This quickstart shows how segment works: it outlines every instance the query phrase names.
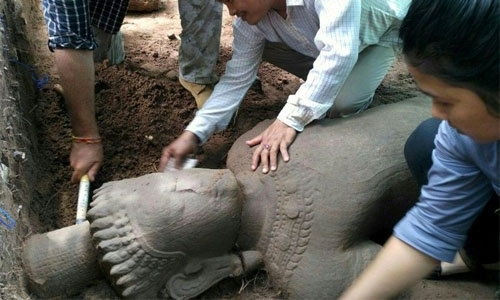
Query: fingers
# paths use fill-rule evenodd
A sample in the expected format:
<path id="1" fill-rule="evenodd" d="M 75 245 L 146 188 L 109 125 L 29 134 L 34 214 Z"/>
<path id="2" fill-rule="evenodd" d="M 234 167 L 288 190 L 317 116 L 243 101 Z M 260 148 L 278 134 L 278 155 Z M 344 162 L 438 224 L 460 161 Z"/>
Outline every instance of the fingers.
<path id="1" fill-rule="evenodd" d="M 252 147 L 261 143 L 262 141 L 262 134 L 259 135 L 250 140 L 248 140 L 245 142 L 248 146 Z"/>
<path id="2" fill-rule="evenodd" d="M 182 163 L 184 160 L 185 155 L 191 154 L 189 153 L 183 154 L 179 152 L 178 148 L 172 146 L 168 146 L 163 149 L 161 159 L 160 157 L 159 171 L 164 172 L 170 170 L 171 170 L 172 166 L 175 170 L 180 170 L 182 167 Z"/>
<path id="3" fill-rule="evenodd" d="M 277 120 L 266 129 L 266 130 L 256 137 L 250 140 L 246 141 L 246 145 L 253 146 L 258 145 L 254 151 L 252 157 L 251 169 L 255 171 L 259 165 L 259 163 L 262 164 L 262 172 L 267 174 L 270 170 L 275 172 L 278 168 L 278 156 L 281 152 L 284 161 L 288 162 L 290 159 L 288 148 L 293 142 L 297 133 L 294 129 Z"/>
<path id="4" fill-rule="evenodd" d="M 79 183 L 79 182 L 81 178 L 85 173 L 82 169 L 78 170 L 74 169 L 72 173 L 71 180 L 72 183 Z M 90 175 L 89 178 L 90 180 Z"/>
<path id="5" fill-rule="evenodd" d="M 290 144 L 285 143 L 281 143 L 280 147 L 280 151 L 284 161 L 287 162 L 291 159 L 290 158 L 288 151 L 288 145 Z"/>
<path id="6" fill-rule="evenodd" d="M 74 169 L 72 173 L 71 182 L 74 183 L 79 183 L 82 176 L 86 174 L 88 175 L 89 179 L 90 183 L 91 182 L 95 181 L 96 176 L 100 168 L 101 164 L 102 163 L 95 163 L 90 167 L 91 168 L 87 170 L 84 168 Z"/>
<path id="7" fill-rule="evenodd" d="M 171 155 L 168 147 L 164 147 L 166 148 L 163 148 L 161 158 L 160 157 L 159 170 L 161 172 L 163 172 L 163 169 L 164 171 L 167 165 Z"/>
<path id="8" fill-rule="evenodd" d="M 254 172 L 259 164 L 260 160 L 260 156 L 261 150 L 259 148 L 260 146 L 254 150 L 252 157 L 252 161 L 251 168 Z"/>
<path id="9" fill-rule="evenodd" d="M 97 174 L 101 166 L 103 158 L 103 153 L 102 144 L 96 144 L 74 143 L 72 146 L 70 156 L 70 165 L 73 170 L 71 178 L 71 183 L 78 183 L 83 175 L 88 174 L 90 181 L 94 181 Z"/>
<path id="10" fill-rule="evenodd" d="M 278 151 L 281 147 L 274 147 L 270 144 L 260 144 L 254 151 L 252 158 L 252 167 L 251 165 L 252 170 L 256 170 L 260 162 L 262 166 L 262 172 L 266 174 L 269 170 L 273 171 L 277 171 Z"/>
<path id="11" fill-rule="evenodd" d="M 100 162 L 95 162 L 97 163 L 93 164 L 89 171 L 88 170 L 87 174 L 89 178 L 89 181 L 93 182 L 94 180 L 95 182 L 95 178 L 100 168 L 102 163 Z"/>
<path id="12" fill-rule="evenodd" d="M 276 171 L 277 169 L 277 163 L 278 153 L 279 147 L 275 147 L 269 146 L 268 148 L 266 143 L 265 148 L 265 150 L 267 150 L 270 163 L 270 170 L 272 171 Z M 264 173 L 267 173 L 267 169 L 266 172 L 263 171 Z"/>
<path id="13" fill-rule="evenodd" d="M 196 150 L 198 142 L 198 139 L 194 133 L 188 131 L 184 131 L 176 140 L 162 150 L 162 155 L 160 159 L 159 170 L 163 172 L 168 165 L 169 160 L 174 159 L 175 163 L 174 168 L 178 170 L 182 168 L 182 165 L 186 157 L 187 156 L 194 153 Z"/>
<path id="14" fill-rule="evenodd" d="M 262 150 L 260 155 L 261 159 L 262 169 L 262 173 L 267 174 L 269 170 L 269 166 L 270 158 L 269 160 L 270 154 L 271 146 L 267 144 L 265 144 L 264 147 L 264 149 Z"/>

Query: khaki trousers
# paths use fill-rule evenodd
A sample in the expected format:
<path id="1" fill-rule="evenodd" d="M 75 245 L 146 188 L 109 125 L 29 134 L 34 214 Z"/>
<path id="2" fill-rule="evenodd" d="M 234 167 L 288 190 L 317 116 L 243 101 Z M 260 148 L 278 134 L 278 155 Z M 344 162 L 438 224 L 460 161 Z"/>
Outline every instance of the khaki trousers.
<path id="1" fill-rule="evenodd" d="M 395 57 L 395 50 L 390 47 L 386 47 L 378 45 L 373 45 L 366 48 L 358 55 L 358 59 L 353 69 L 341 89 L 335 101 L 333 107 L 326 113 L 328 118 L 346 117 L 363 111 L 371 104 L 375 91 L 382 81 L 393 62 Z M 266 42 L 266 44 L 263 56 L 263 60 L 268 62 L 305 80 L 310 69 L 312 69 L 315 58 L 304 55 L 290 48 L 283 43 L 271 42 Z"/>

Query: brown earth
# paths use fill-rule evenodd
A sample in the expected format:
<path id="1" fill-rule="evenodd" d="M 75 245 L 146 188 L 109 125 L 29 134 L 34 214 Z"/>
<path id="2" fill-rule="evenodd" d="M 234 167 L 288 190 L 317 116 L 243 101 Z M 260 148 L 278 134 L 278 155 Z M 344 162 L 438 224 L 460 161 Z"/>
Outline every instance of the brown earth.
<path id="1" fill-rule="evenodd" d="M 196 113 L 196 105 L 189 93 L 182 88 L 177 79 L 177 50 L 181 40 L 166 37 L 172 34 L 178 37 L 181 31 L 176 0 L 162 0 L 162 9 L 153 13 L 129 13 L 122 28 L 125 41 L 126 60 L 116 67 L 104 63 L 96 65 L 96 105 L 97 117 L 103 140 L 105 160 L 96 181 L 90 186 L 93 190 L 107 181 L 133 177 L 157 171 L 161 150 L 178 136 Z M 77 186 L 70 183 L 69 153 L 71 130 L 62 97 L 53 90 L 53 85 L 59 81 L 50 54 L 46 48 L 46 35 L 42 19 L 37 15 L 26 25 L 27 35 L 32 41 L 30 49 L 35 57 L 37 72 L 50 76 L 50 82 L 36 94 L 37 103 L 29 110 L 32 128 L 38 134 L 33 139 L 33 150 L 37 155 L 35 160 L 37 178 L 27 182 L 34 190 L 34 195 L 29 207 L 29 228 L 21 232 L 17 231 L 18 240 L 23 240 L 33 233 L 39 233 L 74 224 L 76 211 Z M 239 111 L 236 121 L 225 131 L 214 135 L 202 148 L 197 157 L 200 161 L 199 166 L 207 168 L 224 168 L 226 155 L 234 140 L 262 120 L 275 118 L 289 95 L 299 87 L 300 79 L 264 63 L 259 72 L 261 87 L 256 87 L 249 91 Z M 495 286 L 491 281 L 481 283 L 477 276 L 467 275 L 439 281 L 421 281 L 414 299 L 455 298 L 472 299 L 493 298 Z M 201 299 L 279 299 L 279 294 L 270 286 L 264 271 L 245 278 L 227 279 L 202 295 Z M 400 101 L 419 94 L 403 63 L 397 60 L 376 93 L 374 105 Z M 13 264 L 17 271 L 16 276 L 0 276 L 0 299 L 25 299 L 29 293 L 16 279 L 23 283 L 17 257 Z M 225 10 L 221 52 L 217 72 L 222 75 L 226 61 L 231 57 L 231 27 L 232 19 Z M 116 295 L 103 280 L 90 288 L 77 299 L 116 299 Z M 5 292 L 4 286 L 17 286 L 18 290 Z M 33 11 L 37 11 L 36 4 L 26 1 Z"/>

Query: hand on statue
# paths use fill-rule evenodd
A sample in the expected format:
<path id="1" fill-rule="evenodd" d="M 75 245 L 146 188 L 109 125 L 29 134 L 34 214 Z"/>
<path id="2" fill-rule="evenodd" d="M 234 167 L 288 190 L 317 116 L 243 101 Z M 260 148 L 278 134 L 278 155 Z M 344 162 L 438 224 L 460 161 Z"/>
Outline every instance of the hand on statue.
<path id="1" fill-rule="evenodd" d="M 175 169 L 180 170 L 184 161 L 187 155 L 195 153 L 198 143 L 199 139 L 195 134 L 191 132 L 186 130 L 173 142 L 168 146 L 163 148 L 161 158 L 160 157 L 159 169 L 162 173 L 164 171 L 170 159 L 175 159 Z"/>
<path id="2" fill-rule="evenodd" d="M 83 175 L 87 174 L 90 181 L 94 181 L 98 171 L 102 165 L 103 157 L 103 148 L 101 143 L 95 143 L 91 144 L 83 143 L 73 143 L 72 146 L 70 156 L 70 164 L 73 171 L 71 179 L 71 182 L 78 183 Z"/>
<path id="3" fill-rule="evenodd" d="M 268 128 L 259 135 L 250 140 L 246 141 L 246 144 L 251 147 L 257 145 L 258 145 L 253 154 L 251 170 L 256 170 L 259 165 L 259 162 L 262 162 L 262 172 L 266 174 L 269 170 L 276 171 L 277 166 L 278 155 L 280 151 L 284 161 L 288 163 L 290 156 L 289 158 L 288 148 L 293 142 L 297 134 L 296 130 L 290 127 L 279 120 L 275 120 Z"/>

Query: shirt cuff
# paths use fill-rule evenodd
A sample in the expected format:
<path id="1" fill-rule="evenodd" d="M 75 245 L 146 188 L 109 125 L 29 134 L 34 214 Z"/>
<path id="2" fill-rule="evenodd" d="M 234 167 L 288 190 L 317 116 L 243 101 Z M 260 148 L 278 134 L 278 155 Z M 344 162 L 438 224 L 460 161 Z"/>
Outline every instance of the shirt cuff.
<path id="1" fill-rule="evenodd" d="M 453 234 L 445 231 L 416 216 L 415 207 L 407 213 L 407 214 L 394 228 L 393 234 L 397 238 L 421 252 L 439 261 L 452 262 L 456 253 L 463 245 L 466 236 L 462 235 Z"/>
<path id="2" fill-rule="evenodd" d="M 205 143 L 208 139 L 212 133 L 213 132 L 209 132 L 209 130 L 202 130 L 196 123 L 196 117 L 186 128 L 185 130 L 189 131 L 196 135 L 198 137 L 199 141 L 199 145 L 201 145 Z"/>
<path id="3" fill-rule="evenodd" d="M 290 95 L 288 99 L 286 104 L 281 111 L 278 116 L 278 120 L 295 129 L 296 131 L 301 132 L 303 131 L 305 126 L 314 120 L 323 118 L 325 116 L 326 112 L 332 105 L 332 103 L 325 104 L 319 103 L 306 99 L 301 98 L 296 95 Z"/>

